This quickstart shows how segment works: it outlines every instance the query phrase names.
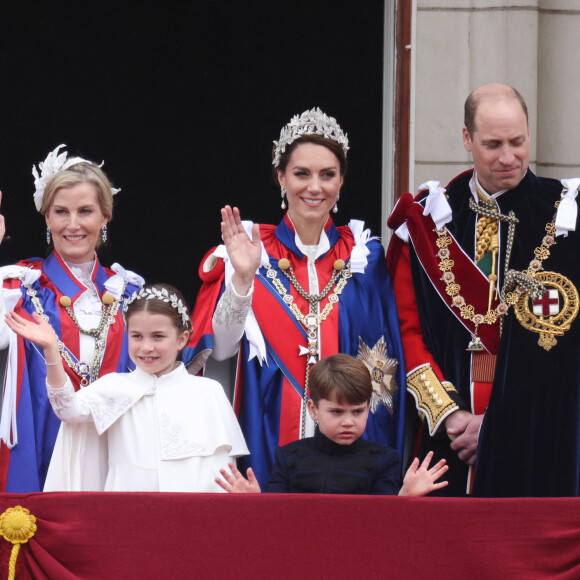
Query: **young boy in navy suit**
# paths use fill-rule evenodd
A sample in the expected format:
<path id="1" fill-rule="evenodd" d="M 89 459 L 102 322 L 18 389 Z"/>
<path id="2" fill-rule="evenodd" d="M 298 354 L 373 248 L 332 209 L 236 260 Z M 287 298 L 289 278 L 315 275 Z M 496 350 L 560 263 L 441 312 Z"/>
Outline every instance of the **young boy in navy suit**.
<path id="1" fill-rule="evenodd" d="M 291 493 L 357 494 L 421 496 L 447 485 L 447 481 L 437 482 L 448 469 L 444 459 L 429 469 L 432 453 L 428 454 L 420 466 L 417 457 L 406 473 L 401 488 L 399 456 L 395 450 L 381 444 L 361 438 L 366 426 L 373 389 L 370 374 L 363 362 L 347 354 L 336 354 L 320 361 L 312 367 L 309 378 L 310 396 L 308 403 L 309 414 L 318 426 L 313 437 L 302 439 L 278 448 L 275 455 L 275 461 L 264 492 Z M 260 493 L 261 489 L 250 467 L 247 472 L 247 480 L 231 462 L 229 474 L 225 469 L 219 470 L 224 479 L 216 478 L 216 482 L 225 490 L 232 493 Z"/>

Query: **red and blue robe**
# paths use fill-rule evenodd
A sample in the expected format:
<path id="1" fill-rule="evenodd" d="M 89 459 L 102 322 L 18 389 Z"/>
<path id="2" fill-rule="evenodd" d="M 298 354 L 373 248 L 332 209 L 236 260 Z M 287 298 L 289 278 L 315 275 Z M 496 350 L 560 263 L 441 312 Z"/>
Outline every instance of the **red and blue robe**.
<path id="1" fill-rule="evenodd" d="M 251 456 L 242 460 L 242 468 L 252 467 L 260 482 L 265 482 L 272 465 L 276 447 L 300 439 L 301 409 L 303 399 L 307 357 L 300 354 L 300 346 L 307 347 L 306 331 L 287 306 L 267 275 L 265 268 L 260 268 L 255 277 L 252 307 L 266 344 L 266 359 L 261 365 L 256 357 L 249 360 L 249 344 L 244 334 L 240 347 L 234 404 Z M 400 391 L 405 376 L 397 313 L 393 291 L 385 263 L 383 248 L 377 240 L 367 242 L 368 262 L 364 273 L 355 273 L 348 281 L 330 313 L 320 326 L 320 359 L 339 352 L 357 356 L 360 338 L 371 349 L 383 336 L 386 342 L 388 357 L 396 359 L 399 364 L 395 379 L 400 388 L 394 393 L 392 413 L 381 403 L 369 417 L 364 437 L 394 447 L 401 455 L 403 450 L 405 395 Z M 294 226 L 287 215 L 278 226 L 260 224 L 260 235 L 272 269 L 302 313 L 308 313 L 308 305 L 278 268 L 278 260 L 287 258 L 302 288 L 309 288 L 306 256 L 296 247 Z M 185 353 L 184 362 L 188 363 L 197 355 L 206 356 L 213 346 L 212 318 L 217 302 L 224 290 L 224 262 L 220 259 L 217 265 L 207 273 L 201 265 L 200 275 L 204 283 L 199 293 L 193 315 L 194 334 L 190 343 L 194 348 Z M 336 259 L 348 262 L 355 242 L 349 227 L 336 227 L 329 218 L 325 230 L 331 249 L 316 260 L 320 290 L 324 288 L 331 277 Z M 328 296 L 320 302 L 320 312 L 328 304 Z"/>
<path id="2" fill-rule="evenodd" d="M 28 341 L 18 337 L 16 397 L 17 442 L 11 449 L 2 440 L 0 451 L 0 491 L 23 493 L 42 490 L 60 424 L 50 405 L 46 390 L 46 367 L 42 350 Z M 40 271 L 41 275 L 31 286 L 57 335 L 75 357 L 79 358 L 79 330 L 59 301 L 63 295 L 71 298 L 73 311 L 75 302 L 86 289 L 70 271 L 57 253 L 53 253 L 44 260 L 35 258 L 21 262 L 16 265 Z M 122 302 L 113 323 L 109 326 L 104 354 L 100 371 L 100 377 L 112 372 L 125 372 L 134 367 L 129 357 L 122 313 Z M 35 308 L 27 291 L 18 278 L 4 280 L 4 287 L 8 289 L 20 289 L 21 294 L 13 311 L 30 320 Z M 92 278 L 100 298 L 106 290 L 103 284 L 116 273 L 103 266 L 96 260 Z M 80 377 L 63 361 L 64 367 L 76 390 L 80 389 Z M 123 298 L 128 297 L 139 288 L 128 283 Z"/>

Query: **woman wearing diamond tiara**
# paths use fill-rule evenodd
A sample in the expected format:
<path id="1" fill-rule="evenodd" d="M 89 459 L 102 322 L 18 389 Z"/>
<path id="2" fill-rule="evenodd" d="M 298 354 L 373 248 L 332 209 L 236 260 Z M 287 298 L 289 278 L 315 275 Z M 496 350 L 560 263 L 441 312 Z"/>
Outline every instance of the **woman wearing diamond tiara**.
<path id="1" fill-rule="evenodd" d="M 252 466 L 260 482 L 266 482 L 276 447 L 313 434 L 314 426 L 307 412 L 309 370 L 316 361 L 338 352 L 359 356 L 367 365 L 373 376 L 374 393 L 365 437 L 376 440 L 402 451 L 404 404 L 399 385 L 404 385 L 404 371 L 396 307 L 381 245 L 358 220 L 351 220 L 347 226 L 335 226 L 329 212 L 336 213 L 347 165 L 348 139 L 336 121 L 316 108 L 296 116 L 283 129 L 273 148 L 273 174 L 281 189 L 282 209 L 288 209 L 279 225 L 258 225 L 241 221 L 239 209 L 227 206 L 222 209 L 221 230 L 224 244 L 210 251 L 201 264 L 200 273 L 203 283 L 193 315 L 195 334 L 191 342 L 199 356 L 193 366 L 201 366 L 210 355 L 219 361 L 239 353 L 234 404 L 251 453 L 244 466 Z"/>
<path id="2" fill-rule="evenodd" d="M 35 184 L 34 202 L 38 211 L 45 217 L 47 228 L 47 243 L 54 248 L 46 259 L 25 260 L 15 265 L 0 268 L 3 287 L 0 306 L 6 313 L 12 310 L 24 319 L 31 320 L 35 313 L 48 321 L 59 338 L 59 351 L 71 382 L 76 390 L 111 372 L 125 372 L 131 364 L 120 306 L 125 298 L 143 285 L 143 279 L 115 264 L 109 270 L 100 264 L 95 252 L 99 244 L 107 239 L 107 225 L 112 216 L 114 190 L 100 166 L 78 157 L 69 157 L 61 144 L 33 169 Z M 42 351 L 29 341 L 21 339 L 5 324 L 1 315 L 0 349 L 8 349 L 0 425 L 0 491 L 27 492 L 42 490 L 60 422 L 53 412 L 46 394 L 45 382 L 47 369 L 57 361 L 45 361 Z"/>
<path id="3" fill-rule="evenodd" d="M 45 491 L 105 491 L 224 492 L 215 479 L 233 458 L 248 453 L 240 427 L 220 384 L 210 379 L 190 375 L 178 359 L 190 336 L 191 326 L 188 309 L 179 291 L 165 283 L 145 286 L 125 301 L 124 312 L 127 327 L 129 355 L 137 367 L 133 373 L 110 373 L 75 393 L 70 377 L 65 372 L 54 329 L 35 312 L 31 322 L 13 312 L 6 314 L 6 322 L 12 330 L 41 348 L 48 363 L 46 387 L 54 411 L 63 421 L 46 480 Z M 98 449 L 98 443 L 102 444 L 102 456 L 91 450 Z"/>

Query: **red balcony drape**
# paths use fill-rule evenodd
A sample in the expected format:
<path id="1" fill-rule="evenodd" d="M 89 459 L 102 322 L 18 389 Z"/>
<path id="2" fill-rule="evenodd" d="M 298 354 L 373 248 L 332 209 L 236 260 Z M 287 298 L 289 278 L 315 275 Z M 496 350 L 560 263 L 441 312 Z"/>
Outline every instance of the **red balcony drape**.
<path id="1" fill-rule="evenodd" d="M 21 546 L 16 565 L 16 579 L 59 579 L 228 578 L 293 578 L 389 578 L 454 579 L 526 578 L 580 579 L 580 499 L 457 499 L 265 494 L 257 495 L 107 493 L 0 494 L 0 514 L 10 507 L 21 506 L 36 517 L 37 530 L 33 538 Z M 12 545 L 0 537 L 0 578 L 6 578 Z"/>

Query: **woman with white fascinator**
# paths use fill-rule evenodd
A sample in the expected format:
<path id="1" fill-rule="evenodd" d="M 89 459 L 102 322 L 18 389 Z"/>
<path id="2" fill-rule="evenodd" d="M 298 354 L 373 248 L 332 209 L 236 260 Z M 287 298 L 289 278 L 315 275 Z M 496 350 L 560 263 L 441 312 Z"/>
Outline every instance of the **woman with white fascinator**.
<path id="1" fill-rule="evenodd" d="M 107 225 L 112 218 L 114 190 L 99 165 L 81 158 L 69 156 L 61 144 L 33 169 L 35 184 L 34 202 L 37 210 L 45 217 L 47 244 L 53 249 L 45 260 L 31 259 L 0 268 L 3 285 L 0 307 L 5 313 L 12 310 L 30 321 L 34 312 L 44 317 L 57 332 L 59 349 L 66 371 L 76 390 L 111 372 L 124 372 L 133 366 L 128 355 L 122 312 L 123 300 L 144 284 L 142 278 L 114 263 L 111 269 L 103 267 L 96 256 L 96 248 L 108 238 Z M 10 330 L 1 315 L 0 320 L 0 349 L 8 349 L 0 425 L 0 492 L 29 492 L 42 490 L 60 424 L 48 400 L 45 383 L 47 366 L 59 363 L 44 359 L 42 351 Z M 4 233 L 3 218 L 0 222 L 0 234 Z"/>
<path id="2" fill-rule="evenodd" d="M 314 434 L 314 425 L 307 412 L 309 368 L 318 360 L 339 352 L 358 356 L 366 363 L 373 377 L 374 393 L 365 437 L 387 444 L 402 452 L 404 413 L 404 373 L 397 312 L 381 244 L 359 220 L 351 220 L 347 226 L 336 226 L 331 216 L 337 212 L 347 166 L 348 137 L 334 119 L 316 108 L 294 116 L 282 130 L 273 148 L 273 175 L 281 190 L 283 217 L 278 226 L 242 222 L 239 209 L 226 206 L 221 210 L 222 245 L 208 252 L 201 264 L 200 273 L 203 283 L 193 315 L 194 336 L 191 343 L 199 356 L 194 365 L 200 367 L 210 356 L 219 361 L 239 354 L 234 403 L 251 455 L 243 467 L 251 466 L 261 482 L 266 481 L 277 446 Z"/>

